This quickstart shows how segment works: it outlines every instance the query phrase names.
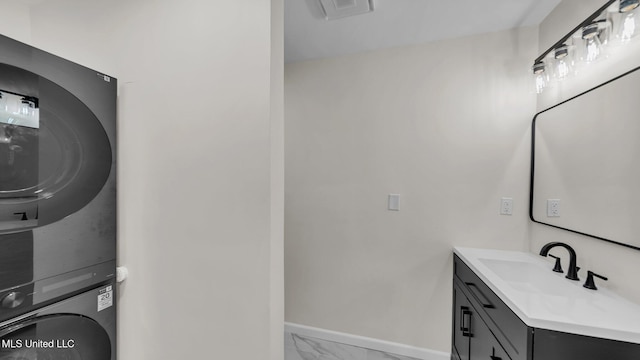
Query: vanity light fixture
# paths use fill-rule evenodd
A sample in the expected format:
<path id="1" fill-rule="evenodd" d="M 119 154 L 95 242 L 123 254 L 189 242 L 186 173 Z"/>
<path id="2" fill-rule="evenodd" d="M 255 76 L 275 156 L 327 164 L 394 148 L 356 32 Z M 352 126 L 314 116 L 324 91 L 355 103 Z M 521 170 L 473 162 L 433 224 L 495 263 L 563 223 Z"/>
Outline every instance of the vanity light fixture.
<path id="1" fill-rule="evenodd" d="M 608 0 L 607 2 L 534 60 L 534 64 L 532 68 L 535 81 L 536 92 L 541 93 L 547 85 L 548 76 L 545 71 L 551 66 L 554 78 L 558 80 L 566 79 L 570 73 L 575 61 L 581 61 L 585 63 L 590 63 L 601 57 L 604 50 L 604 46 L 608 43 L 612 25 L 608 18 L 610 8 L 614 5 L 620 13 L 635 13 L 634 9 L 639 6 L 640 0 Z M 629 24 L 626 31 L 635 33 L 635 18 Z M 576 54 L 572 57 L 572 48 Z M 618 35 L 619 39 L 624 36 Z M 572 46 L 570 40 L 574 41 Z"/>

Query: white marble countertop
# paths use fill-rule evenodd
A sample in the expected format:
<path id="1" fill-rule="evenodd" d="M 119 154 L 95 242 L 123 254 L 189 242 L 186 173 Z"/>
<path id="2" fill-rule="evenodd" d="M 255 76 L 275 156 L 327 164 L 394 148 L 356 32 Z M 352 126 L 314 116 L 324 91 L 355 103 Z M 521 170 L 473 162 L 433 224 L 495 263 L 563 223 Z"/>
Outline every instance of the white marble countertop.
<path id="1" fill-rule="evenodd" d="M 622 341 L 640 344 L 640 304 L 631 302 L 600 286 L 598 290 L 590 290 L 583 287 L 587 271 L 583 268 L 579 273 L 580 281 L 572 281 L 564 278 L 568 264 L 563 264 L 565 274 L 552 272 L 553 263 L 538 255 L 523 252 L 454 247 L 454 251 L 499 297 L 528 326 L 545 329 Z M 603 281 L 595 278 L 596 286 Z"/>

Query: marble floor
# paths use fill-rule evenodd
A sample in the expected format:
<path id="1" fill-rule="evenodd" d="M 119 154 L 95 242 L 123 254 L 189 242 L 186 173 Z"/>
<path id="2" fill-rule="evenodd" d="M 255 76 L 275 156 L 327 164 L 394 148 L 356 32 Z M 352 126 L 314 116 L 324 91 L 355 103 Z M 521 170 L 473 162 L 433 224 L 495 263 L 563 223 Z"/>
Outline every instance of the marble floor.
<path id="1" fill-rule="evenodd" d="M 368 349 L 315 338 L 302 336 L 298 334 L 285 332 L 285 360 L 421 360 L 419 359 Z"/>

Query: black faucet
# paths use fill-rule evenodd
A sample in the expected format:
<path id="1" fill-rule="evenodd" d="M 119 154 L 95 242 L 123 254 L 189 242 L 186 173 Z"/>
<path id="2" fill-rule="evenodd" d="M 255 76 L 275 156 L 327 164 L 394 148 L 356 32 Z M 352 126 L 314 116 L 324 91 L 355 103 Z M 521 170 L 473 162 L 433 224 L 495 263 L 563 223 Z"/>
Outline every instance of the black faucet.
<path id="1" fill-rule="evenodd" d="M 564 272 L 561 266 L 561 261 L 560 257 L 555 256 L 551 254 L 549 254 L 547 255 L 555 259 L 555 265 L 553 271 L 556 272 L 562 273 Z"/>
<path id="2" fill-rule="evenodd" d="M 583 286 L 588 289 L 595 290 L 597 290 L 595 283 L 593 278 L 594 276 L 606 281 L 608 278 L 598 274 L 591 272 L 593 271 L 588 271 L 588 276 L 586 281 Z"/>
<path id="3" fill-rule="evenodd" d="M 539 254 L 546 257 L 549 251 L 553 248 L 557 246 L 563 247 L 567 249 L 570 255 L 570 262 L 566 277 L 571 280 L 575 280 L 575 281 L 579 280 L 577 273 L 578 269 L 576 265 L 576 253 L 574 249 L 570 246 L 564 243 L 560 242 L 550 242 L 543 246 Z"/>

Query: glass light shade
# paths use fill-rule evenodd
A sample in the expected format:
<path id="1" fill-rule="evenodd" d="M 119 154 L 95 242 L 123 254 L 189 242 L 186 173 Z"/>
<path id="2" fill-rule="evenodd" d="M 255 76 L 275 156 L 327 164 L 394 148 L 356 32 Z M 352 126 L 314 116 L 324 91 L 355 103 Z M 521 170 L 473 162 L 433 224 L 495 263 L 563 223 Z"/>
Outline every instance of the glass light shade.
<path id="1" fill-rule="evenodd" d="M 548 76 L 544 62 L 537 62 L 533 65 L 532 69 L 535 79 L 535 83 L 536 93 L 541 94 L 547 86 L 549 80 Z"/>
<path id="2" fill-rule="evenodd" d="M 566 43 L 554 49 L 554 54 L 555 61 L 554 68 L 554 75 L 557 80 L 562 80 L 568 77 L 572 69 L 573 65 L 573 57 L 571 56 L 569 47 Z"/>
<path id="3" fill-rule="evenodd" d="M 592 62 L 599 58 L 602 52 L 602 43 L 600 38 L 600 34 L 599 23 L 595 22 L 585 26 L 582 30 L 582 39 L 584 39 L 584 48 L 582 52 L 581 60 L 588 63 Z"/>
<path id="4" fill-rule="evenodd" d="M 630 41 L 633 37 L 637 35 L 638 31 L 637 16 L 637 11 L 630 11 L 625 13 L 621 14 L 620 24 L 617 32 L 617 36 L 620 41 L 624 43 Z"/>

